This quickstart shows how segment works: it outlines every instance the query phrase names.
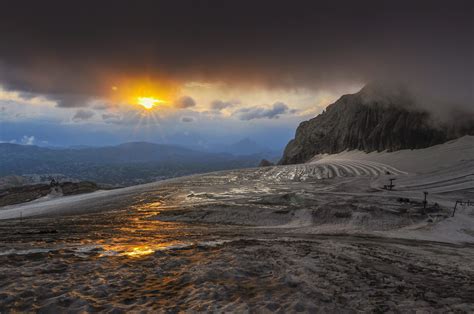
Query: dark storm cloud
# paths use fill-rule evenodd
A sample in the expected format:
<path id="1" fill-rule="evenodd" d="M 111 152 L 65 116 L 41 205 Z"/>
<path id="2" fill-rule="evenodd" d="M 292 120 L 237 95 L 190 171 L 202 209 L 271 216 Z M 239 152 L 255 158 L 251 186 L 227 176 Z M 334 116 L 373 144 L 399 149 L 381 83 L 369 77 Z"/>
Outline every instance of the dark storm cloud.
<path id="1" fill-rule="evenodd" d="M 472 104 L 473 66 L 473 1 L 464 0 L 444 1 L 378 1 L 372 0 L 350 1 L 142 1 L 135 3 L 128 1 L 25 1 L 17 0 L 4 3 L 0 12 L 0 82 L 7 88 L 32 93 L 42 93 L 59 100 L 59 106 L 76 107 L 84 105 L 84 101 L 67 101 L 68 95 L 100 96 L 110 89 L 110 78 L 118 75 L 164 77 L 179 81 L 204 80 L 265 87 L 285 87 L 330 88 L 340 84 L 386 79 L 404 81 L 431 99 L 446 99 L 453 103 Z"/>
<path id="2" fill-rule="evenodd" d="M 288 113 L 290 111 L 287 105 L 281 102 L 277 102 L 269 109 L 261 107 L 242 108 L 232 114 L 236 116 L 241 120 L 246 120 L 261 119 L 265 118 L 270 119 L 279 119 L 280 115 Z"/>
<path id="3" fill-rule="evenodd" d="M 176 102 L 175 103 L 175 107 L 182 109 L 188 108 L 196 106 L 196 102 L 195 101 L 192 97 L 188 96 L 183 96 L 179 98 L 178 98 Z"/>

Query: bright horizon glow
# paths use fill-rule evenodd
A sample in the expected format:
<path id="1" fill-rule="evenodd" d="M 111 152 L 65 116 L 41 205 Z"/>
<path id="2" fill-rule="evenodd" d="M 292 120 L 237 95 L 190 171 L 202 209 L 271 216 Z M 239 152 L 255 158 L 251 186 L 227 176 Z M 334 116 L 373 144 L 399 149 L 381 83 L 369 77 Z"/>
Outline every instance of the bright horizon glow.
<path id="1" fill-rule="evenodd" d="M 139 105 L 143 106 L 145 109 L 149 110 L 153 108 L 156 104 L 160 103 L 164 103 L 164 101 L 162 100 L 151 97 L 138 97 L 137 100 Z"/>

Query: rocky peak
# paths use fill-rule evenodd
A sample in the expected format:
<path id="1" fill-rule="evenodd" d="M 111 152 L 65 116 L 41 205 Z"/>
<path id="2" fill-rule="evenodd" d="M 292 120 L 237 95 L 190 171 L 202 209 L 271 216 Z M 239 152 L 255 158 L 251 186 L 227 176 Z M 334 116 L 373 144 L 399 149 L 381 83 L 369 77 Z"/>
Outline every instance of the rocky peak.
<path id="1" fill-rule="evenodd" d="M 417 106 L 414 98 L 404 86 L 389 87 L 378 84 L 370 84 L 357 93 L 343 96 L 334 103 L 328 106 L 324 112 L 311 120 L 302 122 L 298 127 L 294 139 L 287 144 L 280 164 L 286 164 L 301 163 L 307 161 L 315 155 L 321 153 L 336 153 L 346 150 L 358 149 L 366 152 L 387 150 L 391 151 L 429 147 L 467 134 L 474 135 L 474 119 L 470 118 L 463 122 L 454 124 L 450 123 L 435 124 L 429 112 Z"/>

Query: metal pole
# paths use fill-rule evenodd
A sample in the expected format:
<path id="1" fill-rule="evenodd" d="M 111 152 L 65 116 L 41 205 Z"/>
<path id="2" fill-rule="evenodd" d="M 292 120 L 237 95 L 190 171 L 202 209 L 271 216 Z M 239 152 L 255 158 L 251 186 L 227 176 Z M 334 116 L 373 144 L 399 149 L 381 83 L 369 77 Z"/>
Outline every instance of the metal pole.
<path id="1" fill-rule="evenodd" d="M 456 201 L 455 205 L 453 210 L 452 217 L 454 217 L 457 205 L 459 201 Z"/>

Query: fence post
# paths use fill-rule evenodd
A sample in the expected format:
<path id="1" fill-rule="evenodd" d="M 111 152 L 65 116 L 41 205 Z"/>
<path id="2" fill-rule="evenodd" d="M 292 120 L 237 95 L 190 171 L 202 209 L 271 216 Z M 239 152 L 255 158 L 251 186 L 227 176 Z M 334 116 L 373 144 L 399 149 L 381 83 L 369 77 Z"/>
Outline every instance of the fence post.
<path id="1" fill-rule="evenodd" d="M 454 217 L 456 209 L 458 202 L 457 200 L 455 203 L 454 209 L 453 207 L 452 217 Z"/>
<path id="2" fill-rule="evenodd" d="M 424 193 L 424 199 L 423 203 L 424 207 L 422 208 L 426 209 L 427 203 L 427 198 L 428 192 L 424 191 L 426 192 L 422 192 Z"/>

